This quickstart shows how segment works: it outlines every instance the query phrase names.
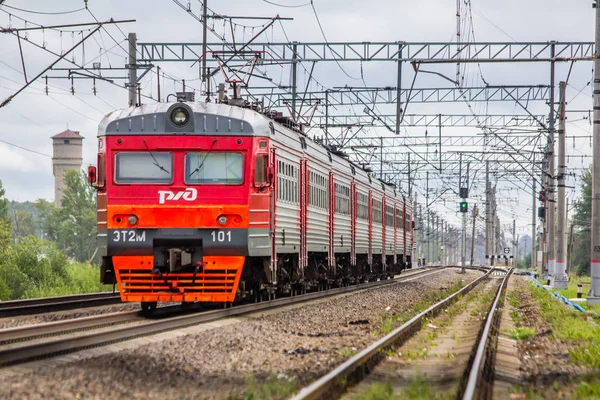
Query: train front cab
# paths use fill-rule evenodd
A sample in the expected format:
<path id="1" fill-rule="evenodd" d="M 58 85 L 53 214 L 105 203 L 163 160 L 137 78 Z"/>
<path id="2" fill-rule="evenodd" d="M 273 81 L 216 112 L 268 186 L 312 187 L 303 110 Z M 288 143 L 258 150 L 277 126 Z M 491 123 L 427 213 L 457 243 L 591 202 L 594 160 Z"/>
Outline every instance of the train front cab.
<path id="1" fill-rule="evenodd" d="M 158 302 L 231 302 L 235 300 L 243 269 L 250 255 L 255 259 L 269 259 L 271 249 L 269 231 L 270 180 L 268 154 L 268 139 L 255 136 L 246 122 L 207 113 L 202 115 L 194 114 L 190 107 L 179 105 L 189 116 L 188 124 L 180 128 L 172 121 L 175 105 L 165 112 L 145 113 L 109 121 L 99 136 L 98 171 L 91 170 L 89 179 L 98 189 L 98 235 L 103 258 L 103 277 L 106 282 L 111 280 L 111 269 L 123 301 L 154 305 Z M 166 126 L 163 133 L 145 132 L 144 120 L 153 118 Z M 232 131 L 231 126 L 239 126 L 239 132 Z M 198 128 L 199 118 L 204 123 Z"/>

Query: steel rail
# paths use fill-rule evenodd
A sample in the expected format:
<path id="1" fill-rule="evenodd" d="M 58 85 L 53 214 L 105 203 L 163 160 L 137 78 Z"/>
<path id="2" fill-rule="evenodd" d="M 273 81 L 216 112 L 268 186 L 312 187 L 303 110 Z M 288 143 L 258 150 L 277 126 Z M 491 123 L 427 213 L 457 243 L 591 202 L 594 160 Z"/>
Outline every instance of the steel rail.
<path id="1" fill-rule="evenodd" d="M 69 338 L 59 338 L 49 341 L 27 342 L 22 345 L 18 343 L 0 349 L 0 366 L 5 366 L 17 364 L 33 360 L 77 351 L 159 333 L 188 327 L 229 317 L 237 316 L 281 307 L 356 291 L 370 289 L 408 281 L 424 276 L 437 273 L 445 269 L 441 268 L 427 269 L 393 279 L 348 286 L 262 302 L 193 314 L 181 315 L 160 320 L 148 320 L 142 324 L 129 324 L 107 331 L 95 332 L 84 332 L 77 337 Z"/>
<path id="2" fill-rule="evenodd" d="M 486 322 L 478 341 L 477 348 L 470 367 L 467 381 L 462 399 L 465 400 L 471 400 L 475 398 L 491 398 L 491 393 L 490 389 L 493 382 L 494 367 L 497 344 L 496 338 L 499 332 L 500 316 L 499 309 L 503 302 L 508 280 L 514 269 L 510 269 L 504 278 L 498 289 L 495 299 L 487 315 Z"/>
<path id="3" fill-rule="evenodd" d="M 85 294 L 33 299 L 23 300 L 16 300 L 0 302 L 0 318 L 56 311 L 79 308 L 99 306 L 120 303 L 120 295 L 117 293 L 91 293 Z"/>
<path id="4" fill-rule="evenodd" d="M 441 310 L 463 295 L 467 293 L 484 280 L 488 279 L 493 269 L 486 269 L 487 271 L 484 275 L 474 280 L 453 294 L 431 306 L 385 336 L 352 357 L 308 386 L 300 390 L 291 400 L 328 399 L 336 398 L 345 391 L 347 383 L 359 380 L 368 373 L 371 367 L 385 357 L 384 349 L 403 343 L 421 328 L 422 323 L 426 318 L 435 316 Z"/>
<path id="5" fill-rule="evenodd" d="M 126 311 L 124 312 L 119 312 L 58 321 L 45 323 L 21 326 L 3 329 L 0 330 L 0 345 L 31 340 L 44 337 L 53 336 L 104 327 L 132 321 L 140 318 L 140 311 Z"/>

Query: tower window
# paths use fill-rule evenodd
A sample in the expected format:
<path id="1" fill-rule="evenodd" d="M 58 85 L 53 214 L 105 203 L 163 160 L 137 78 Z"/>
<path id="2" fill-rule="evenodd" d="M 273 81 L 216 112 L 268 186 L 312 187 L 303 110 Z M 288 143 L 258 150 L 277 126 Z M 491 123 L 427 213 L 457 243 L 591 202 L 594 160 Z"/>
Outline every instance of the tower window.
<path id="1" fill-rule="evenodd" d="M 63 142 L 65 144 L 69 144 L 70 142 L 70 140 L 68 139 L 64 139 Z"/>

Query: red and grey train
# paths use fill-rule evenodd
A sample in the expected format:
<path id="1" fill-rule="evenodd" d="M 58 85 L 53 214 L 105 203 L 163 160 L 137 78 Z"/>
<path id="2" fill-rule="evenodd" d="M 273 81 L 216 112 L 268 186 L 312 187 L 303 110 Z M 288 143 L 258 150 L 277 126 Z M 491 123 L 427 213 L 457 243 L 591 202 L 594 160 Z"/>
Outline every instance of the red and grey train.
<path id="1" fill-rule="evenodd" d="M 98 128 L 98 167 L 89 167 L 88 180 L 97 189 L 99 245 L 102 257 L 101 278 L 104 283 L 117 283 L 123 302 L 141 302 L 143 308 L 153 308 L 158 301 L 181 302 L 232 302 L 241 298 L 269 295 L 277 291 L 301 291 L 316 285 L 339 285 L 390 277 L 410 265 L 413 242 L 412 208 L 395 189 L 307 136 L 283 118 L 274 118 L 249 108 L 225 104 L 195 102 L 177 102 L 132 107 L 107 114 Z"/>

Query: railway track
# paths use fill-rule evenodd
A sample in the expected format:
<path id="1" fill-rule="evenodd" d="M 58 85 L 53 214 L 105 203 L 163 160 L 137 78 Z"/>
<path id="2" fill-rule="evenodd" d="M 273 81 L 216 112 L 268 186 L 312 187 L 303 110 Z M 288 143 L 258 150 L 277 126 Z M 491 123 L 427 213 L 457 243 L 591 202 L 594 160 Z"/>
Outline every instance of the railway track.
<path id="1" fill-rule="evenodd" d="M 353 394 L 361 393 L 367 385 L 370 374 L 378 374 L 371 380 L 376 383 L 394 380 L 402 367 L 389 361 L 387 354 L 393 354 L 416 333 L 422 329 L 426 320 L 430 320 L 443 310 L 446 312 L 451 305 L 482 283 L 501 279 L 501 283 L 496 286 L 496 290 L 484 323 L 480 324 L 478 331 L 475 335 L 470 355 L 458 387 L 457 398 L 470 400 L 491 398 L 493 383 L 496 345 L 501 313 L 497 311 L 502 304 L 508 280 L 513 270 L 488 270 L 486 274 L 474 280 L 458 291 L 428 308 L 370 346 L 355 355 L 330 372 L 298 392 L 291 400 L 326 399 L 339 398 L 348 391 L 348 385 L 353 385 Z M 390 390 L 395 390 L 395 385 L 391 382 Z M 501 271 L 502 278 L 498 279 L 498 271 Z M 348 398 L 353 398 L 350 392 Z M 357 385 L 362 382 L 362 386 Z"/>
<path id="2" fill-rule="evenodd" d="M 33 299 L 0 302 L 0 318 L 42 313 L 100 306 L 120 303 L 120 295 L 117 293 L 92 293 L 85 294 Z"/>
<path id="3" fill-rule="evenodd" d="M 0 367 L 82 350 L 140 337 L 183 328 L 220 319 L 252 313 L 356 291 L 368 289 L 396 283 L 414 280 L 424 276 L 437 273 L 445 268 L 434 268 L 414 271 L 394 279 L 349 286 L 257 303 L 236 306 L 228 308 L 174 316 L 168 312 L 164 312 L 165 309 L 175 309 L 175 307 L 164 307 L 157 310 L 158 314 L 151 319 L 141 317 L 140 312 L 123 312 L 49 323 L 0 330 Z"/>

